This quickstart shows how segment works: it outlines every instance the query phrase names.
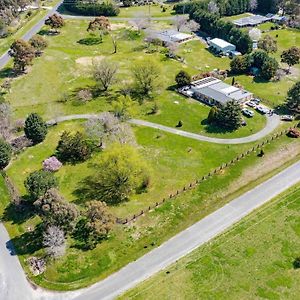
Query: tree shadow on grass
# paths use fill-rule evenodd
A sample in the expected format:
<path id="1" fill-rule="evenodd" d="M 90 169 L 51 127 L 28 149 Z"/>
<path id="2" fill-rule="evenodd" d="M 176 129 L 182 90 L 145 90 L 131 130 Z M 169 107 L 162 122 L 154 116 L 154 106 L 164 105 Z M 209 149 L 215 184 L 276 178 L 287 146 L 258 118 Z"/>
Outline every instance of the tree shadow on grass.
<path id="1" fill-rule="evenodd" d="M 42 243 L 43 225 L 39 223 L 33 231 L 23 233 L 23 234 L 12 239 L 6 243 L 6 248 L 10 251 L 11 255 L 17 255 L 34 254 L 34 253 L 42 248 Z"/>
<path id="2" fill-rule="evenodd" d="M 102 43 L 102 39 L 101 38 L 93 37 L 87 37 L 89 38 L 84 38 L 77 41 L 78 44 L 89 46 L 97 45 Z"/>
<path id="3" fill-rule="evenodd" d="M 16 75 L 13 69 L 9 67 L 5 68 L 4 68 L 0 70 L 0 77 L 1 79 L 8 78 L 12 78 L 16 77 Z"/>
<path id="4" fill-rule="evenodd" d="M 16 205 L 12 203 L 9 204 L 5 209 L 3 215 L 2 220 L 8 222 L 12 222 L 12 224 L 22 224 L 35 216 L 35 212 L 33 206 L 29 204 L 23 202 L 19 205 Z"/>
<path id="5" fill-rule="evenodd" d="M 209 123 L 207 119 L 205 119 L 201 121 L 201 125 L 205 125 L 204 128 L 207 133 L 216 134 L 224 134 L 234 132 L 235 130 L 227 128 L 221 127 L 218 125 L 214 123 Z"/>

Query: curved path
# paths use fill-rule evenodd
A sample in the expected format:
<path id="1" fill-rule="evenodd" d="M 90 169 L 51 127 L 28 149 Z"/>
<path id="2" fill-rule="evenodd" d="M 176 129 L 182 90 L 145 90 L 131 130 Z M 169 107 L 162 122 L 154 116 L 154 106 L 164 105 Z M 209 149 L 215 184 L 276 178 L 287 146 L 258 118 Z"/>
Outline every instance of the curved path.
<path id="1" fill-rule="evenodd" d="M 181 258 L 226 230 L 250 213 L 300 181 L 300 161 L 291 166 L 232 201 L 173 237 L 161 245 L 135 261 L 129 264 L 117 272 L 90 287 L 71 293 L 57 293 L 48 291 L 46 292 L 40 289 L 34 290 L 26 280 L 24 272 L 17 257 L 10 253 L 7 248 L 9 241 L 9 237 L 3 225 L 0 225 L 0 300 L 60 300 L 64 299 L 89 300 L 111 300 L 158 272 L 166 268 Z"/>
<path id="2" fill-rule="evenodd" d="M 260 131 L 252 135 L 246 137 L 238 138 L 226 139 L 211 137 L 206 136 L 193 133 L 162 125 L 142 120 L 132 119 L 128 121 L 129 123 L 161 130 L 167 132 L 178 135 L 188 138 L 212 143 L 221 144 L 241 144 L 253 142 L 258 140 L 264 137 L 273 132 L 280 123 L 280 117 L 274 113 L 272 116 L 266 115 L 267 123 L 265 127 Z M 55 119 L 51 120 L 47 122 L 49 125 L 62 122 L 71 120 L 88 119 L 97 118 L 98 114 L 80 114 L 76 115 L 72 115 L 59 117 Z"/>

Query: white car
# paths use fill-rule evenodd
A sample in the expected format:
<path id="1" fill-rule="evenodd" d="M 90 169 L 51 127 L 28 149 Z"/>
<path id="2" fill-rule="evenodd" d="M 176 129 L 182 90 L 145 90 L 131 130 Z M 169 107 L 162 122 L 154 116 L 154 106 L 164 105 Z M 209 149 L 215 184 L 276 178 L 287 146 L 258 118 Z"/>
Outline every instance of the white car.
<path id="1" fill-rule="evenodd" d="M 257 111 L 263 114 L 265 114 L 269 113 L 270 110 L 267 108 L 261 106 L 257 106 L 256 109 Z"/>
<path id="2" fill-rule="evenodd" d="M 245 103 L 247 104 L 246 105 L 250 107 L 255 108 L 256 106 L 256 104 L 254 102 L 250 101 Z"/>
<path id="3" fill-rule="evenodd" d="M 293 121 L 294 119 L 294 117 L 290 115 L 283 115 L 282 117 L 281 115 L 281 120 L 284 121 Z"/>
<path id="4" fill-rule="evenodd" d="M 254 112 L 248 109 L 244 108 L 243 110 L 242 108 L 242 113 L 246 116 L 251 118 L 252 117 L 254 116 Z"/>

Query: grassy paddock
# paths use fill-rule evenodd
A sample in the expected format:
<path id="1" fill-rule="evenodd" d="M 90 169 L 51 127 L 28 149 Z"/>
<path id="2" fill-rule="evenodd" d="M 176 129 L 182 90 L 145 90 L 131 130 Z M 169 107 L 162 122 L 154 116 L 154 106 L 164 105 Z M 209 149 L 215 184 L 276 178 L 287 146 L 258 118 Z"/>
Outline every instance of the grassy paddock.
<path id="1" fill-rule="evenodd" d="M 299 255 L 300 237 L 299 211 L 300 207 L 300 188 L 297 186 L 255 212 L 225 233 L 206 245 L 201 247 L 172 266 L 167 271 L 161 272 L 119 298 L 120 299 L 151 299 L 155 297 L 161 299 L 179 298 L 184 299 L 251 299 L 255 298 L 274 299 L 296 299 L 300 291 L 299 286 L 300 282 L 299 271 L 293 268 L 293 261 Z"/>

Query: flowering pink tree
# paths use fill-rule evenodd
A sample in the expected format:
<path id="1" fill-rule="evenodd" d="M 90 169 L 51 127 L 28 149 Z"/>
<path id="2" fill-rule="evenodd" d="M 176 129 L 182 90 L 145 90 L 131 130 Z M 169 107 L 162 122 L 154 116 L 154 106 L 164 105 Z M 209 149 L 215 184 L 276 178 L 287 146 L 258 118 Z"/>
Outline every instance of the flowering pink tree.
<path id="1" fill-rule="evenodd" d="M 62 163 L 54 156 L 53 156 L 49 158 L 45 160 L 44 159 L 43 165 L 43 169 L 46 171 L 55 172 L 59 170 L 62 166 Z"/>

